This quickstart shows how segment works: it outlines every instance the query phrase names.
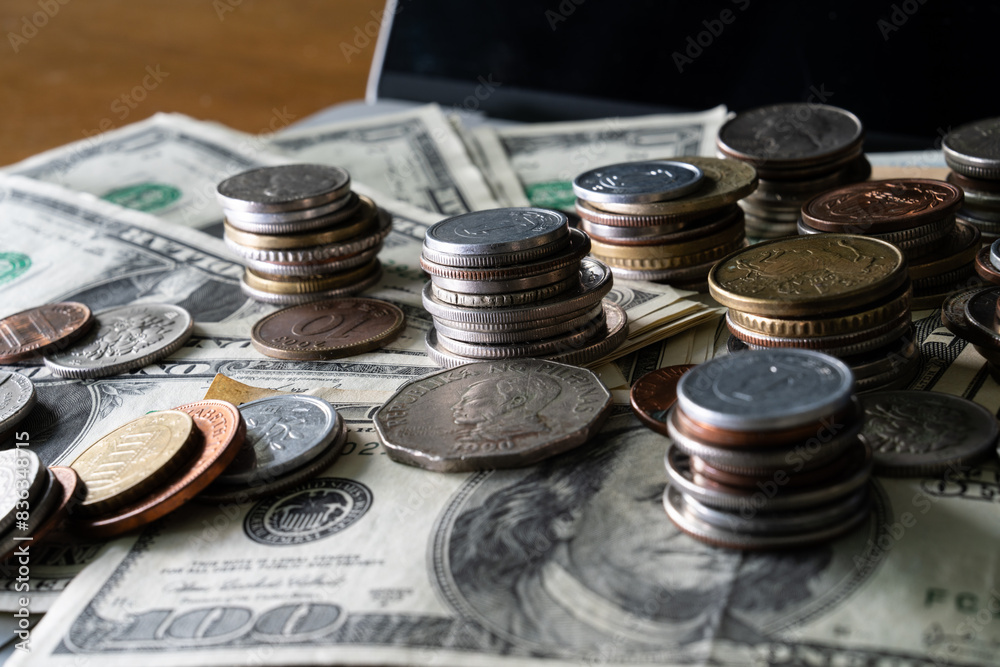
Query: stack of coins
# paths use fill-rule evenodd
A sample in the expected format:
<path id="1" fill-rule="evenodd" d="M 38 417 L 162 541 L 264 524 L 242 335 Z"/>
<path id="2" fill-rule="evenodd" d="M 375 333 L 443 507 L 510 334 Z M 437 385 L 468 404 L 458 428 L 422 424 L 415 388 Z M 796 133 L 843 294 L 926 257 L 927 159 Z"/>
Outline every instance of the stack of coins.
<path id="1" fill-rule="evenodd" d="M 945 161 L 952 170 L 947 177 L 948 182 L 961 188 L 965 193 L 964 206 L 958 213 L 959 219 L 978 228 L 982 233 L 984 239 L 990 241 L 1000 238 L 1000 142 L 1000 117 L 970 122 L 952 130 L 945 136 L 942 146 Z"/>
<path id="2" fill-rule="evenodd" d="M 1000 287 L 975 288 L 954 294 L 946 299 L 942 306 L 941 315 L 942 322 L 952 333 L 970 343 L 987 361 L 988 370 L 994 379 L 1000 380 L 1000 325 Z"/>
<path id="3" fill-rule="evenodd" d="M 349 172 L 341 168 L 321 165 L 297 164 L 249 170 L 222 181 L 217 187 L 217 196 L 225 211 L 225 241 L 247 266 L 240 285 L 244 293 L 255 300 L 282 305 L 293 305 L 320 299 L 355 294 L 374 285 L 382 274 L 377 255 L 391 228 L 391 215 L 378 209 L 371 199 L 351 192 Z"/>
<path id="4" fill-rule="evenodd" d="M 990 245 L 982 247 L 977 254 L 974 263 L 974 269 L 978 277 L 990 284 L 1000 285 L 1000 239 L 996 239 Z"/>
<path id="5" fill-rule="evenodd" d="M 842 233 L 859 234 L 891 242 L 899 248 L 907 260 L 914 290 L 913 309 L 936 308 L 956 286 L 965 287 L 974 272 L 974 260 L 981 247 L 981 236 L 978 227 L 956 220 L 956 213 L 964 200 L 961 189 L 946 182 L 929 179 L 907 178 L 853 184 L 820 194 L 803 205 L 799 225 L 800 234 Z"/>
<path id="6" fill-rule="evenodd" d="M 432 277 L 422 292 L 424 308 L 433 316 L 434 328 L 427 333 L 426 344 L 429 357 L 443 368 L 476 361 L 536 357 L 582 365 L 595 361 L 618 347 L 627 337 L 627 317 L 622 309 L 605 299 L 612 286 L 612 274 L 604 264 L 586 257 L 591 242 L 585 233 L 569 227 L 567 216 L 558 211 L 536 208 L 506 208 L 467 213 L 439 222 L 426 231 L 420 265 Z"/>
<path id="7" fill-rule="evenodd" d="M 708 280 L 712 296 L 729 310 L 727 316 L 731 351 L 783 347 L 817 350 L 840 358 L 853 369 L 859 391 L 903 387 L 918 371 L 919 349 L 912 336 L 911 311 L 912 288 L 904 255 L 895 245 L 866 236 L 839 234 L 817 234 L 762 242 L 728 256 L 714 266 Z"/>
<path id="8" fill-rule="evenodd" d="M 685 157 L 670 161 L 651 161 L 616 164 L 581 173 L 573 182 L 581 228 L 592 238 L 592 255 L 608 265 L 617 278 L 666 282 L 681 288 L 707 292 L 706 276 L 712 264 L 719 258 L 743 245 L 745 240 L 743 215 L 736 202 L 753 192 L 758 180 L 752 167 L 735 161 L 701 157 Z"/>
<path id="9" fill-rule="evenodd" d="M 720 128 L 717 145 L 721 155 L 753 164 L 760 178 L 757 191 L 739 203 L 746 214 L 746 230 L 749 237 L 766 239 L 796 235 L 800 207 L 817 193 L 867 179 L 872 169 L 863 153 L 863 129 L 860 120 L 850 112 L 829 105 L 806 103 L 791 103 L 764 106 L 739 113 Z"/>
<path id="10" fill-rule="evenodd" d="M 670 519 L 684 532 L 701 541 L 722 547 L 750 549 L 793 547 L 826 541 L 862 524 L 870 514 L 871 500 L 868 484 L 872 469 L 871 450 L 858 438 L 864 415 L 852 393 L 852 371 L 837 359 L 808 350 L 761 350 L 716 358 L 691 369 L 677 384 L 677 401 L 667 417 L 667 428 L 673 443 L 665 456 L 669 483 L 664 495 L 664 505 Z"/>

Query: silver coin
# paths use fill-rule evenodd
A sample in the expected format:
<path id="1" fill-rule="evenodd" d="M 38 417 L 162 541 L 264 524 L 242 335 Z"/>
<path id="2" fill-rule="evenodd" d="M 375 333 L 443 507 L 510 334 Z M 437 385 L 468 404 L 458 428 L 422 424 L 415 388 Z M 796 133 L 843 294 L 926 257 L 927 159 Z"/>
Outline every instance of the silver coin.
<path id="1" fill-rule="evenodd" d="M 583 444 L 597 432 L 611 408 L 611 394 L 592 372 L 578 367 L 537 359 L 522 359 L 514 361 L 473 363 L 435 373 L 406 383 L 374 415 L 374 424 L 390 458 L 396 461 L 436 471 L 457 472 L 528 465 Z"/>
<path id="2" fill-rule="evenodd" d="M 213 482 L 220 485 L 256 486 L 274 481 L 291 471 L 302 467 L 322 455 L 340 434 L 344 423 L 340 414 L 326 400 L 308 395 L 280 395 L 253 400 L 238 407 L 246 425 L 246 436 L 244 444 L 233 463 Z"/>
<path id="3" fill-rule="evenodd" d="M 602 303 L 606 325 L 607 333 L 602 337 L 595 339 L 581 348 L 558 354 L 547 356 L 550 360 L 558 362 L 583 366 L 589 366 L 613 353 L 628 339 L 628 316 L 622 308 L 606 299 Z"/>
<path id="4" fill-rule="evenodd" d="M 170 304 L 140 303 L 108 309 L 94 314 L 96 322 L 87 335 L 65 350 L 45 356 L 44 363 L 57 376 L 74 378 L 92 378 L 109 376 L 137 369 L 166 357 L 181 347 L 193 331 L 193 318 L 184 308 Z"/>
<path id="5" fill-rule="evenodd" d="M 500 344 L 525 342 L 549 338 L 580 328 L 603 314 L 602 304 L 593 307 L 552 318 L 514 325 L 502 324 L 486 324 L 450 321 L 434 318 L 434 325 L 440 334 L 456 340 L 472 343 Z"/>
<path id="6" fill-rule="evenodd" d="M 485 308 L 503 308 L 521 306 L 528 304 L 535 304 L 552 298 L 579 286 L 581 282 L 579 276 L 571 276 L 562 281 L 531 290 L 492 295 L 472 295 L 446 290 L 430 282 L 430 292 L 436 300 L 450 305 L 480 309 Z"/>
<path id="7" fill-rule="evenodd" d="M 345 208 L 357 195 L 347 194 L 328 203 L 305 209 L 275 213 L 257 213 L 229 210 L 225 211 L 225 218 L 233 226 L 239 228 L 262 224 L 270 224 L 281 225 L 287 223 L 294 223 L 329 216 Z"/>
<path id="8" fill-rule="evenodd" d="M 558 253 L 566 248 L 570 240 L 568 233 L 554 242 L 520 251 L 488 254 L 454 254 L 437 251 L 430 248 L 425 245 L 422 249 L 422 258 L 433 263 L 451 267 L 472 268 L 485 268 L 509 266 L 525 263 L 535 262 Z"/>
<path id="9" fill-rule="evenodd" d="M 391 216 L 380 212 L 378 227 L 362 234 L 342 241 L 323 245 L 284 249 L 264 249 L 242 246 L 228 239 L 224 239 L 229 249 L 245 260 L 274 263 L 312 263 L 321 262 L 331 258 L 353 255 L 383 242 L 391 230 Z"/>
<path id="10" fill-rule="evenodd" d="M 948 132 L 943 141 L 942 148 L 946 163 L 957 172 L 973 178 L 995 179 L 1000 177 L 1000 117 L 979 120 L 964 124 Z"/>
<path id="11" fill-rule="evenodd" d="M 347 286 L 315 292 L 308 292 L 292 294 L 273 293 L 258 289 L 246 284 L 245 277 L 241 278 L 240 285 L 241 292 L 246 296 L 257 301 L 284 306 L 297 305 L 336 297 L 356 295 L 377 284 L 383 273 L 381 263 L 375 260 L 374 268 L 372 272 L 355 283 Z"/>
<path id="12" fill-rule="evenodd" d="M 772 349 L 715 358 L 699 365 L 683 376 L 677 385 L 678 405 L 687 415 L 698 422 L 725 429 L 755 431 L 789 428 L 809 423 L 835 412 L 849 403 L 853 388 L 853 376 L 849 367 L 834 357 L 809 350 L 787 349 Z"/>
<path id="13" fill-rule="evenodd" d="M 997 239 L 991 244 L 990 249 L 990 261 L 992 265 L 995 269 L 1000 270 L 1000 239 Z"/>
<path id="14" fill-rule="evenodd" d="M 350 175 L 345 169 L 325 165 L 307 164 L 294 164 L 260 168 L 246 171 L 223 180 L 217 187 L 217 197 L 223 207 L 230 210 L 250 212 L 282 212 L 319 206 L 340 198 L 347 194 L 350 188 Z"/>
<path id="15" fill-rule="evenodd" d="M 449 218 L 431 226 L 425 233 L 424 246 L 431 250 L 450 255 L 489 255 L 499 253 L 513 253 L 547 245 L 566 237 L 569 233 L 568 217 L 563 213 L 547 209 L 526 207 L 522 208 L 502 208 L 471 212 Z"/>
<path id="16" fill-rule="evenodd" d="M 28 517 L 23 524 L 15 523 L 12 528 L 0 537 L 0 559 L 5 559 L 11 555 L 19 544 L 33 544 L 30 540 L 26 542 L 22 539 L 33 536 L 39 526 L 45 522 L 58 508 L 63 498 L 63 486 L 51 471 L 43 467 L 42 472 L 44 483 L 43 490 L 30 505 Z"/>
<path id="17" fill-rule="evenodd" d="M 0 535 L 6 534 L 14 524 L 19 503 L 24 500 L 30 510 L 34 509 L 34 504 L 44 490 L 47 482 L 47 470 L 35 453 L 24 447 L 0 451 Z"/>
<path id="18" fill-rule="evenodd" d="M 29 414 L 36 402 L 36 392 L 33 384 L 30 379 L 19 373 L 0 371 L 0 436 L 4 435 Z"/>
<path id="19" fill-rule="evenodd" d="M 432 281 L 437 285 L 446 290 L 474 294 L 499 294 L 543 288 L 564 281 L 578 273 L 578 266 L 571 263 L 566 264 L 542 273 L 507 279 L 474 279 L 466 280 L 432 276 Z"/>
<path id="20" fill-rule="evenodd" d="M 574 194 L 585 201 L 593 203 L 614 203 L 619 204 L 659 202 L 678 198 L 698 190 L 704 181 L 704 175 L 701 169 L 691 163 L 665 160 L 649 160 L 613 164 L 591 169 L 577 176 L 572 183 Z"/>
<path id="21" fill-rule="evenodd" d="M 973 465 L 993 456 L 1000 429 L 996 419 L 990 411 L 976 403 L 957 396 L 929 391 L 903 390 L 868 393 L 860 397 L 865 414 L 865 423 L 861 436 L 872 449 L 877 474 L 892 476 L 921 476 L 934 475 L 959 465 Z"/>
<path id="22" fill-rule="evenodd" d="M 243 259 L 244 265 L 255 272 L 266 275 L 304 278 L 325 276 L 346 271 L 367 264 L 377 257 L 383 246 L 382 242 L 378 241 L 376 245 L 356 254 L 334 257 L 319 262 L 303 263 L 280 263 L 250 259 Z"/>
<path id="23" fill-rule="evenodd" d="M 569 332 L 550 338 L 518 343 L 496 344 L 474 344 L 448 337 L 438 330 L 438 345 L 443 348 L 458 355 L 480 359 L 506 359 L 543 356 L 572 351 L 584 347 L 598 338 L 606 336 L 607 329 L 602 308 L 597 317 Z"/>

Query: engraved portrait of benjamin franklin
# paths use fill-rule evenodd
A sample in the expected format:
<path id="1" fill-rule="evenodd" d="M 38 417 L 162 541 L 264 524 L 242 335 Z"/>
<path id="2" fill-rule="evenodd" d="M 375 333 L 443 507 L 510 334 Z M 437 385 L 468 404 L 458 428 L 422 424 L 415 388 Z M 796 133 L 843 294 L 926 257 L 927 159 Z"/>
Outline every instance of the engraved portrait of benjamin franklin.
<path id="1" fill-rule="evenodd" d="M 503 375 L 487 378 L 471 385 L 451 408 L 454 424 L 472 426 L 469 430 L 459 436 L 459 440 L 474 442 L 509 443 L 520 437 L 545 433 L 550 430 L 543 413 L 544 409 L 561 395 L 562 390 L 558 381 L 546 375 L 545 374 Z"/>
<path id="2" fill-rule="evenodd" d="M 433 549 L 433 575 L 442 595 L 458 614 L 519 647 L 553 657 L 590 660 L 629 656 L 700 658 L 714 641 L 712 651 L 720 651 L 718 641 L 738 652 L 829 609 L 851 593 L 875 567 L 858 568 L 853 560 L 883 520 L 879 510 L 868 524 L 830 545 L 768 553 L 743 552 L 707 546 L 678 531 L 666 516 L 661 500 L 666 482 L 663 461 L 667 440 L 628 417 L 614 417 L 601 433 L 603 442 L 557 457 L 528 470 L 487 471 L 470 478 L 441 515 Z"/>

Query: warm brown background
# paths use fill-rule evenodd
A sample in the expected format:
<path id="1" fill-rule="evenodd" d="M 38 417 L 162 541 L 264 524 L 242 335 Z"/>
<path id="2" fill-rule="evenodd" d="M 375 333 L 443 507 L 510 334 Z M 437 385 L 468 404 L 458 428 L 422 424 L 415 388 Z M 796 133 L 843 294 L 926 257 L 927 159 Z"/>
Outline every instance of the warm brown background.
<path id="1" fill-rule="evenodd" d="M 373 32 L 384 7 L 382 0 L 0 0 L 0 166 L 81 138 L 110 123 L 117 127 L 146 118 L 158 111 L 177 111 L 202 119 L 216 120 L 248 133 L 267 131 L 277 112 L 297 120 L 337 102 L 362 98 L 376 40 L 356 40 L 357 30 Z M 142 101 L 121 99 L 145 80 L 153 85 Z M 147 66 L 166 74 L 158 84 L 147 74 Z M 34 18 L 43 26 L 33 33 L 23 22 Z M 9 32 L 28 39 L 13 47 Z M 359 51 L 345 58 L 342 42 Z"/>

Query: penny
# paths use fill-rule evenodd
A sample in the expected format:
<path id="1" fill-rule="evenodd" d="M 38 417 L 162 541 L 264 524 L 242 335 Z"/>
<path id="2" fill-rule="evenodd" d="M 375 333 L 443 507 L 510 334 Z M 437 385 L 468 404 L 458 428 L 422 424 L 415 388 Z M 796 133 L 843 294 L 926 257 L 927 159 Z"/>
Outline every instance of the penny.
<path id="1" fill-rule="evenodd" d="M 446 219 L 433 225 L 426 230 L 423 245 L 430 250 L 449 255 L 488 255 L 520 252 L 551 244 L 566 237 L 570 231 L 566 214 L 549 209 L 512 207 L 470 212 Z"/>
<path id="2" fill-rule="evenodd" d="M 907 280 L 906 263 L 901 250 L 887 242 L 862 236 L 835 234 L 823 234 L 767 241 L 739 250 L 720 260 L 709 273 L 710 294 L 724 306 L 761 315 L 802 317 L 826 314 L 840 310 L 857 309 L 880 299 L 895 290 Z"/>
<path id="3" fill-rule="evenodd" d="M 188 462 L 199 447 L 201 438 L 191 416 L 178 410 L 166 410 L 147 414 L 123 425 L 99 439 L 80 454 L 69 464 L 80 476 L 87 485 L 88 493 L 86 500 L 80 505 L 81 512 L 88 515 L 102 514 L 116 510 L 162 485 L 179 468 Z"/>
<path id="4" fill-rule="evenodd" d="M 509 278 L 493 277 L 448 278 L 439 276 L 432 276 L 433 283 L 446 290 L 474 294 L 498 294 L 538 289 L 563 281 L 578 274 L 585 251 L 579 248 L 570 256 L 563 256 L 558 264 L 543 272 L 530 274 L 520 271 L 518 276 Z M 426 260 L 421 259 L 421 267 L 427 270 Z M 589 249 L 589 239 L 586 247 Z"/>
<path id="5" fill-rule="evenodd" d="M 30 413 L 36 402 L 36 390 L 30 379 L 19 373 L 0 371 L 0 436 L 7 434 Z"/>
<path id="6" fill-rule="evenodd" d="M 12 363 L 40 354 L 63 348 L 85 334 L 93 322 L 92 313 L 86 305 L 74 302 L 61 302 L 36 307 L 10 315 L 0 320 L 0 364 Z"/>
<path id="7" fill-rule="evenodd" d="M 649 160 L 613 164 L 591 169 L 576 176 L 572 182 L 574 194 L 579 198 L 592 203 L 646 203 L 677 199 L 698 190 L 702 184 L 703 172 L 696 166 L 686 162 L 663 160 Z"/>
<path id="8" fill-rule="evenodd" d="M 374 424 L 390 458 L 398 462 L 442 472 L 456 472 L 525 466 L 581 445 L 593 437 L 611 409 L 611 394 L 591 371 L 565 364 L 535 359 L 522 359 L 513 361 L 473 363 L 434 373 L 406 383 L 374 414 Z"/>
<path id="9" fill-rule="evenodd" d="M 840 357 L 862 354 L 881 347 L 897 339 L 911 329 L 911 313 L 907 311 L 902 313 L 894 319 L 886 321 L 877 325 L 849 333 L 818 337 L 779 337 L 752 332 L 735 323 L 727 315 L 726 324 L 731 333 L 752 348 L 770 347 L 797 348 L 818 350 Z"/>
<path id="10" fill-rule="evenodd" d="M 32 539 L 37 531 L 58 508 L 63 499 L 64 492 L 60 481 L 53 472 L 45 468 L 43 474 L 46 481 L 43 492 L 39 495 L 38 499 L 31 503 L 30 507 L 27 511 L 28 516 L 23 521 L 19 520 L 10 531 L 0 537 L 0 560 L 4 560 L 13 553 L 17 546 L 26 542 L 30 545 Z"/>
<path id="11" fill-rule="evenodd" d="M 350 177 L 346 170 L 338 167 L 309 164 L 294 164 L 252 169 L 225 179 L 217 187 L 218 200 L 224 208 L 238 211 L 255 212 L 281 212 L 316 207 L 338 199 L 349 193 Z"/>
<path id="12" fill-rule="evenodd" d="M 405 316 L 397 306 L 383 301 L 364 298 L 340 298 L 290 307 L 264 317 L 255 324 L 251 332 L 251 342 L 258 351 L 273 358 L 305 360 L 334 359 L 359 354 L 380 348 L 396 339 L 405 327 Z"/>
<path id="13" fill-rule="evenodd" d="M 190 416 L 201 437 L 200 451 L 193 455 L 192 461 L 170 480 L 168 484 L 137 500 L 110 513 L 73 521 L 73 531 L 88 537 L 107 538 L 122 534 L 161 518 L 187 503 L 210 484 L 232 463 L 244 443 L 246 427 L 238 408 L 227 401 L 215 400 L 202 400 L 173 408 Z"/>
<path id="14" fill-rule="evenodd" d="M 57 488 L 61 495 L 58 499 L 58 503 L 50 514 L 49 513 L 32 533 L 33 542 L 37 543 L 45 539 L 47 535 L 61 528 L 68 518 L 72 516 L 78 505 L 85 499 L 87 492 L 86 486 L 76 471 L 69 467 L 51 466 L 48 470 L 59 483 Z"/>
<path id="15" fill-rule="evenodd" d="M 990 411 L 974 402 L 957 396 L 929 391 L 909 391 L 872 392 L 860 397 L 865 414 L 864 428 L 860 437 L 872 448 L 876 474 L 899 477 L 929 476 L 938 474 L 957 466 L 971 466 L 995 456 L 997 438 L 1000 432 L 996 418 Z"/>
<path id="16" fill-rule="evenodd" d="M 15 523 L 17 509 L 27 507 L 32 508 L 45 489 L 47 482 L 45 468 L 36 454 L 29 449 L 23 448 L 0 450 L 0 535 L 6 534 Z"/>
<path id="17" fill-rule="evenodd" d="M 95 314 L 96 322 L 88 334 L 63 351 L 45 355 L 44 364 L 56 375 L 73 378 L 95 378 L 123 373 L 140 368 L 168 356 L 182 346 L 190 336 L 193 329 L 193 319 L 186 310 L 176 305 L 148 303 L 141 303 L 106 309 Z"/>
<path id="18" fill-rule="evenodd" d="M 645 374 L 635 381 L 630 390 L 630 403 L 634 413 L 644 425 L 657 432 L 666 435 L 666 418 L 669 410 L 676 400 L 676 386 L 680 379 L 686 372 L 695 367 L 692 363 L 660 368 Z"/>
<path id="19" fill-rule="evenodd" d="M 943 181 L 909 178 L 857 183 L 825 192 L 808 201 L 802 208 L 802 221 L 812 228 L 827 232 L 864 234 L 891 232 L 929 224 L 954 215 L 964 202 L 962 189 Z"/>
<path id="20" fill-rule="evenodd" d="M 989 118 L 970 122 L 962 125 L 948 132 L 943 141 L 942 148 L 946 163 L 954 170 L 965 176 L 982 179 L 1000 179 L 1000 118 Z"/>
<path id="21" fill-rule="evenodd" d="M 370 198 L 353 194 L 350 201 L 342 208 L 324 218 L 328 228 L 312 232 L 296 234 L 257 234 L 243 231 L 224 222 L 224 239 L 227 243 L 247 248 L 264 249 L 284 249 L 323 245 L 340 241 L 368 231 L 376 220 L 377 207 Z"/>

